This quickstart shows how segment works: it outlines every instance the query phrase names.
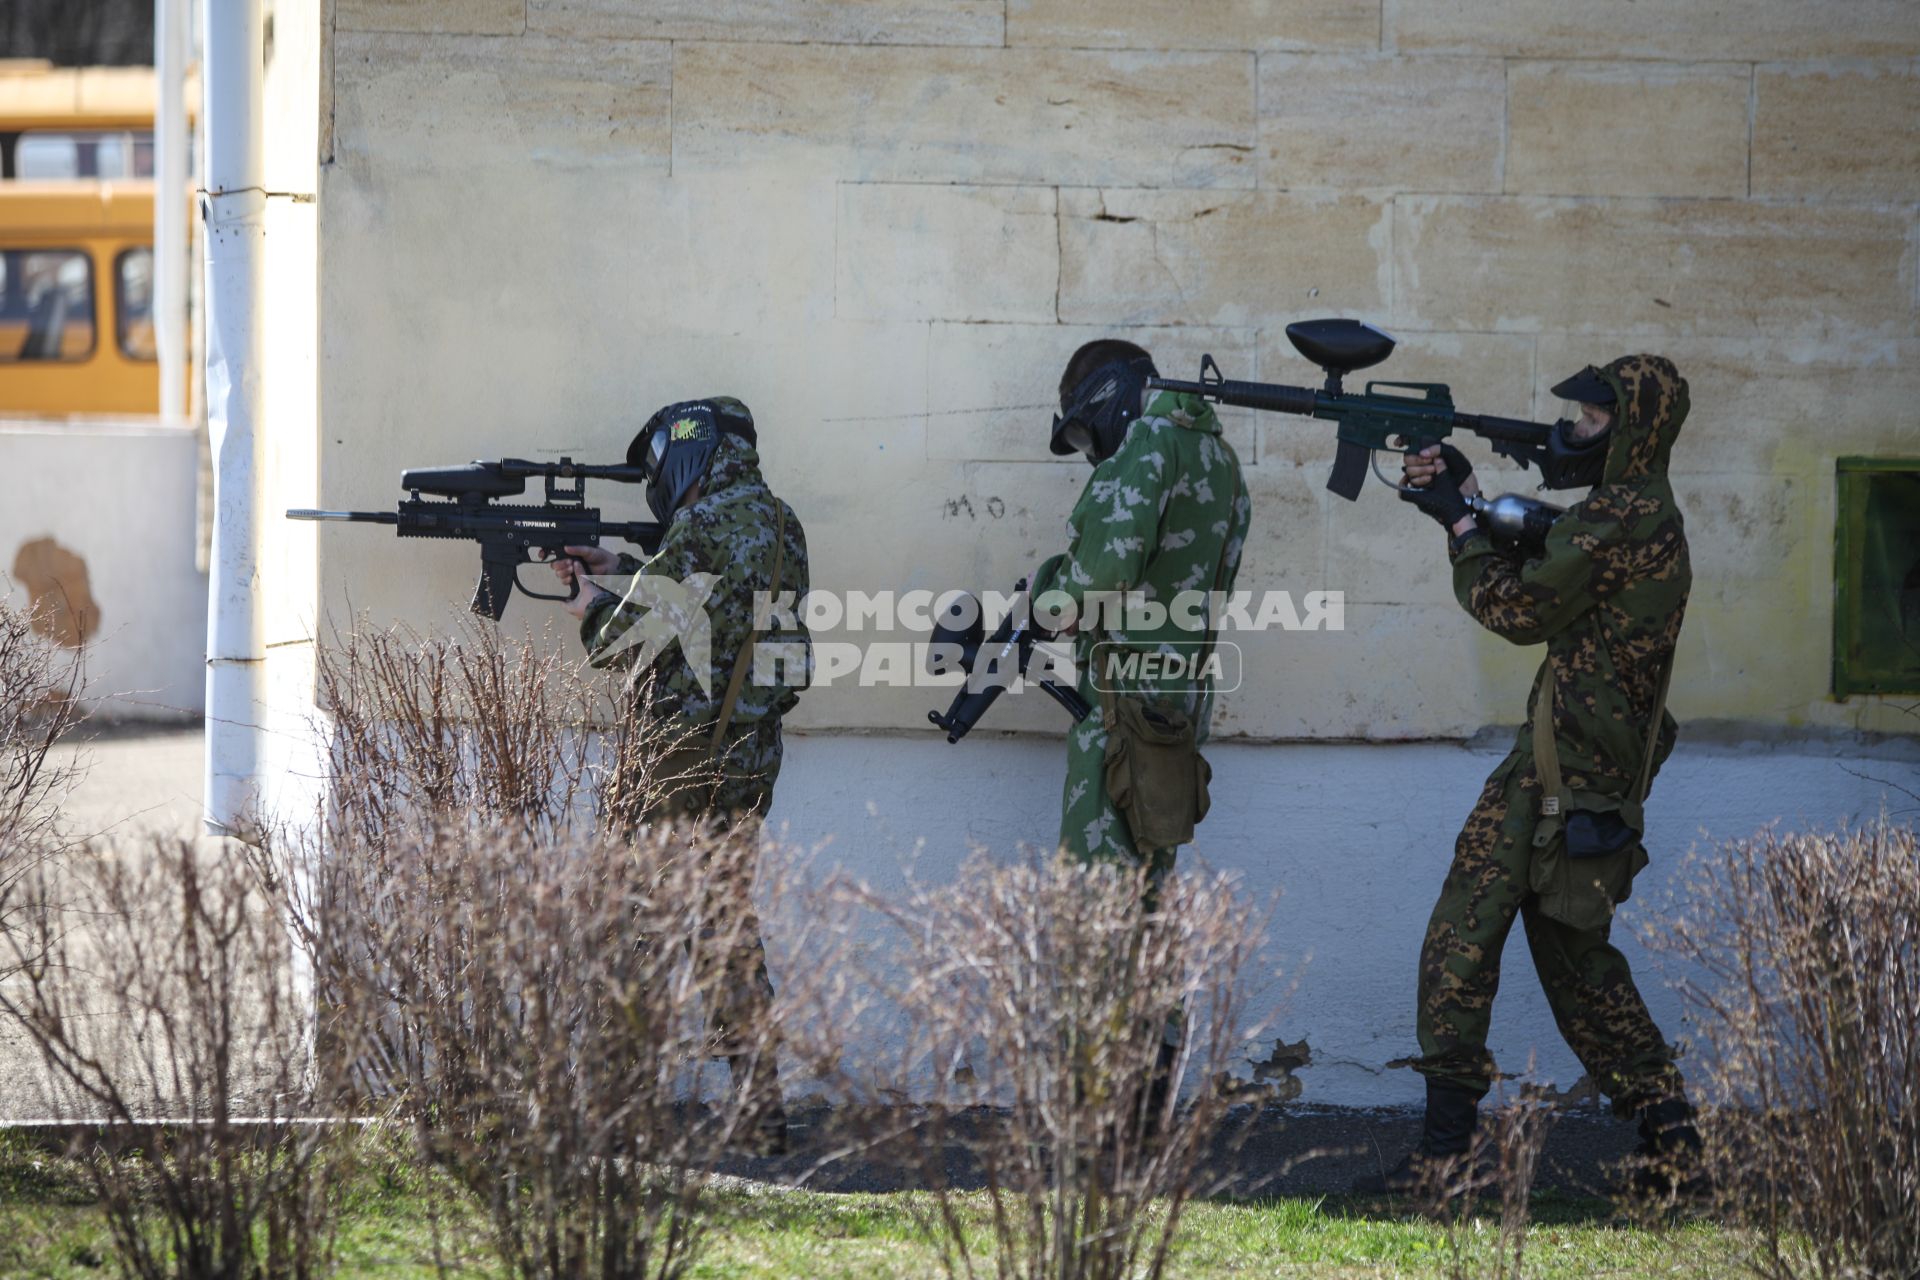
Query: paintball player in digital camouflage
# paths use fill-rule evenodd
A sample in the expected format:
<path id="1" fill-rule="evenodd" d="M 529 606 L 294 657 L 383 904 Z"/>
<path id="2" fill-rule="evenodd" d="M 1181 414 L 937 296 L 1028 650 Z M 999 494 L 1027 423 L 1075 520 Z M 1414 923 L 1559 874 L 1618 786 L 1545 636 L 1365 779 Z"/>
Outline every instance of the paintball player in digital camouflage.
<path id="1" fill-rule="evenodd" d="M 647 469 L 647 503 L 667 528 L 656 554 L 645 561 L 593 547 L 569 547 L 553 567 L 564 585 L 580 580 L 580 593 L 565 606 L 577 618 L 592 666 L 629 668 L 630 683 L 674 750 L 653 764 L 653 776 L 668 781 L 640 819 L 723 823 L 751 840 L 770 806 L 783 755 L 781 717 L 794 706 L 810 672 L 810 642 L 796 612 L 775 607 L 756 632 L 755 596 L 803 598 L 810 582 L 805 536 L 797 514 L 770 491 L 760 471 L 753 416 L 737 398 L 719 397 L 665 406 L 637 435 L 629 462 Z M 784 1151 L 786 1125 L 771 1046 L 748 1054 L 737 1029 L 766 1024 L 773 996 L 748 883 L 729 885 L 739 925 L 710 1018 L 720 1054 L 726 1056 L 738 1087 L 757 1091 L 756 1125 L 763 1154 Z M 631 670 L 648 647 L 634 642 L 652 629 L 677 641 L 657 646 L 647 670 Z M 619 598 L 586 579 L 591 575 L 628 579 L 626 594 Z M 704 610 L 710 647 L 703 663 L 697 649 L 697 610 Z M 681 594 L 673 584 L 711 584 L 711 595 Z"/>
<path id="2" fill-rule="evenodd" d="M 1069 550 L 1045 561 L 1032 580 L 1033 599 L 1057 590 L 1083 609 L 1091 595 L 1136 591 L 1164 607 L 1181 592 L 1232 592 L 1252 510 L 1238 460 L 1212 407 L 1198 397 L 1162 392 L 1145 402 L 1145 380 L 1156 373 L 1149 353 L 1125 340 L 1104 339 L 1086 343 L 1071 358 L 1058 385 L 1062 413 L 1056 418 L 1049 449 L 1056 455 L 1082 453 L 1095 468 L 1069 518 Z M 1093 681 L 1094 645 L 1108 658 L 1122 651 L 1191 651 L 1211 637 L 1170 615 L 1161 626 L 1134 630 L 1078 626 L 1075 643 L 1080 692 L 1096 712 L 1070 730 L 1059 844 L 1073 858 L 1143 863 L 1156 875 L 1172 868 L 1177 847 L 1143 847 L 1108 794 L 1103 775 L 1107 738 L 1100 693 Z M 1212 681 L 1175 675 L 1154 681 L 1112 680 L 1109 687 L 1176 708 L 1193 721 L 1198 742 L 1204 742 L 1212 705 Z M 1213 620 L 1201 612 L 1201 627 Z"/>
<path id="3" fill-rule="evenodd" d="M 1492 773 L 1462 831 L 1422 946 L 1418 986 L 1418 1069 L 1427 1079 L 1426 1113 L 1420 1143 L 1396 1169 L 1356 1183 L 1359 1192 L 1442 1192 L 1457 1181 L 1495 1067 L 1486 1043 L 1503 947 L 1517 914 L 1560 1032 L 1619 1115 L 1640 1120 L 1638 1185 L 1647 1190 L 1698 1189 L 1699 1136 L 1671 1050 L 1636 989 L 1626 958 L 1608 940 L 1613 915 L 1646 860 L 1642 806 L 1653 774 L 1672 749 L 1677 727 L 1663 707 L 1691 579 L 1688 542 L 1667 474 L 1670 451 L 1689 410 L 1688 385 L 1665 357 L 1638 354 L 1585 370 L 1553 387 L 1556 396 L 1582 404 L 1581 418 L 1558 426 L 1547 480 L 1554 488 L 1594 487 L 1553 524 L 1540 554 L 1501 553 L 1478 527 L 1463 498 L 1478 490 L 1468 461 L 1452 446 L 1435 445 L 1405 459 L 1406 498 L 1447 528 L 1456 597 L 1482 626 L 1514 644 L 1547 646 L 1514 749 Z"/>

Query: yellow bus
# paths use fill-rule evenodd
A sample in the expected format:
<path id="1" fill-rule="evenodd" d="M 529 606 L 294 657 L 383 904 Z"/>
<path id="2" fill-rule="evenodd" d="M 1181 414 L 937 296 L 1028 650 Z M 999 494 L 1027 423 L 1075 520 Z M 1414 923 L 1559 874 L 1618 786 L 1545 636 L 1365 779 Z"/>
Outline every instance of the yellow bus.
<path id="1" fill-rule="evenodd" d="M 153 183 L 152 124 L 156 95 L 154 73 L 144 68 L 54 69 L 43 62 L 0 62 L 0 416 L 61 416 L 73 414 L 152 414 L 158 410 L 159 382 L 153 319 Z"/>

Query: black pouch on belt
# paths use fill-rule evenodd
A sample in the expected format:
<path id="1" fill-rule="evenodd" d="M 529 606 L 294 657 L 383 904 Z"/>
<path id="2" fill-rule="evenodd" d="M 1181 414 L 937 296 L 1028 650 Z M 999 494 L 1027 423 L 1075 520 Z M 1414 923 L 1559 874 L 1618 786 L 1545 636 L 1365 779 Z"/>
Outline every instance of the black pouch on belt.
<path id="1" fill-rule="evenodd" d="M 1615 811 L 1575 811 L 1567 817 L 1564 828 L 1566 854 L 1571 859 L 1581 859 L 1602 857 L 1619 852 L 1638 838 L 1639 833 Z"/>

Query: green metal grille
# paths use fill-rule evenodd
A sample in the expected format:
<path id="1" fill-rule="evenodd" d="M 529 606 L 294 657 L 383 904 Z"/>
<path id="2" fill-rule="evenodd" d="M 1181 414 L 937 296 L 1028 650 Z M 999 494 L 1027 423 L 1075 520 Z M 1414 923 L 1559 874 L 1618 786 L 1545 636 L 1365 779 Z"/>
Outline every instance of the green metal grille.
<path id="1" fill-rule="evenodd" d="M 1833 685 L 1835 694 L 1920 694 L 1920 459 L 1855 458 L 1837 460 L 1838 518 L 1836 534 Z"/>

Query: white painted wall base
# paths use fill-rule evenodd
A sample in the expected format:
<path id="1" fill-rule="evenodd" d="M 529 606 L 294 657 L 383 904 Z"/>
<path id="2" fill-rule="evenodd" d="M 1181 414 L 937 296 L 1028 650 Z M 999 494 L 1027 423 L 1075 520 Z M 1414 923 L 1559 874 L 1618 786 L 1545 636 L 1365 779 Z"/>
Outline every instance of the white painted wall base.
<path id="1" fill-rule="evenodd" d="M 1213 809 L 1190 856 L 1243 874 L 1249 894 L 1280 897 L 1273 919 L 1273 948 L 1288 977 L 1252 1002 L 1257 1015 L 1280 1004 L 1276 1033 L 1312 1046 L 1302 1103 L 1361 1106 L 1414 1103 L 1422 1094 L 1418 1076 L 1384 1064 L 1416 1052 L 1413 1018 L 1415 963 L 1426 920 L 1451 857 L 1453 840 L 1486 775 L 1505 753 L 1505 739 L 1493 748 L 1448 744 L 1213 744 Z M 770 827 L 883 888 L 899 888 L 908 870 L 923 883 L 945 881 L 972 846 L 1010 855 L 1022 841 L 1051 843 L 1057 826 L 1064 743 L 980 732 L 952 747 L 931 732 L 924 735 L 856 736 L 790 735 Z M 1826 827 L 1914 804 L 1865 774 L 1920 792 L 1920 753 L 1912 742 L 1859 745 L 1688 742 L 1684 742 L 1657 782 L 1649 806 L 1652 859 L 1615 931 L 1657 1020 L 1671 1040 L 1688 1036 L 1677 997 L 1658 964 L 1631 935 L 1663 919 L 1661 906 L 1679 891 L 1684 854 L 1696 843 L 1751 835 L 1765 824 Z M 1495 1010 L 1493 1048 L 1503 1070 L 1522 1071 L 1532 1055 L 1537 1076 L 1568 1087 L 1582 1072 L 1558 1037 L 1517 929 L 1506 954 L 1505 985 Z M 778 919 L 768 922 L 777 983 L 781 951 Z"/>
<path id="2" fill-rule="evenodd" d="M 197 460 L 194 430 L 150 419 L 0 422 L 0 589 L 16 608 L 27 605 L 27 592 L 5 577 L 23 543 L 48 536 L 83 560 L 101 623 L 86 652 L 90 706 L 98 716 L 131 720 L 183 720 L 199 716 L 203 709 L 204 655 L 207 579 L 195 566 Z"/>

